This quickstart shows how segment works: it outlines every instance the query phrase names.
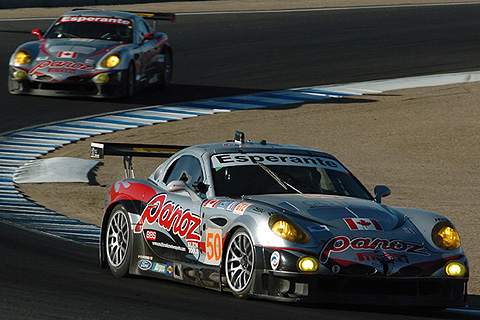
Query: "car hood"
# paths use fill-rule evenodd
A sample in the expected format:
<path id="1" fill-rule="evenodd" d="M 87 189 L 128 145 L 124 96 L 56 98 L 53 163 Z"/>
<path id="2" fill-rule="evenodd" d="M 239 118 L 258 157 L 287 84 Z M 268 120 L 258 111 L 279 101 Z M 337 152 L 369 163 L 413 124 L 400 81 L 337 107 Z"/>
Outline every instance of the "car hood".
<path id="1" fill-rule="evenodd" d="M 354 198 L 325 195 L 307 195 L 294 194 L 290 195 L 268 195 L 250 196 L 245 198 L 258 204 L 262 204 L 277 210 L 285 211 L 294 217 L 306 219 L 330 227 L 340 230 L 350 231 L 355 230 L 377 230 L 390 231 L 400 227 L 405 223 L 405 216 L 399 212 L 393 209 L 370 200 L 366 200 Z"/>
<path id="2" fill-rule="evenodd" d="M 79 61 L 85 58 L 96 60 L 105 53 L 123 44 L 116 42 L 101 40 L 74 38 L 70 38 L 68 39 L 47 39 L 41 43 L 42 50 L 40 51 L 42 55 L 49 57 L 49 59 L 57 58 L 62 59 L 71 59 Z"/>

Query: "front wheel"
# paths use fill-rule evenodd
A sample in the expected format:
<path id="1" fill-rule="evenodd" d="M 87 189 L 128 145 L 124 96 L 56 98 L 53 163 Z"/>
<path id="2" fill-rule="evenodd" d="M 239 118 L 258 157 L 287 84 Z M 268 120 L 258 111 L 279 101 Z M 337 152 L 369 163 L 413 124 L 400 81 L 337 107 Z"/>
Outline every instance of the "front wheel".
<path id="1" fill-rule="evenodd" d="M 253 283 L 253 273 L 255 261 L 254 245 L 248 233 L 243 229 L 238 229 L 233 235 L 231 240 L 228 245 L 225 258 L 225 271 L 226 277 L 229 287 L 234 295 L 239 298 L 247 298 Z"/>
<path id="2" fill-rule="evenodd" d="M 113 274 L 118 277 L 124 277 L 128 272 L 132 253 L 133 237 L 127 211 L 123 205 L 116 205 L 114 208 L 108 220 L 105 243 L 106 248 L 105 249 L 108 264 Z"/>
<path id="3" fill-rule="evenodd" d="M 160 81 L 161 86 L 165 87 L 169 87 L 173 74 L 173 59 L 172 54 L 170 50 L 166 50 L 165 54 L 164 55 L 164 62 L 163 69 Z"/>
<path id="4" fill-rule="evenodd" d="M 135 67 L 133 63 L 130 63 L 129 67 L 128 68 L 125 73 L 124 88 L 124 93 L 127 98 L 131 97 L 135 94 L 136 90 L 136 76 Z"/>

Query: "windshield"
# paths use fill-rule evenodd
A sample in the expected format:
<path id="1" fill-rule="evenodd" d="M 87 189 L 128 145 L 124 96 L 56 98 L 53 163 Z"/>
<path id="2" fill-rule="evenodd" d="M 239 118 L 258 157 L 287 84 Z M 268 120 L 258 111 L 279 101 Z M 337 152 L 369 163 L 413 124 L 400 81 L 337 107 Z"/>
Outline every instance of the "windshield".
<path id="1" fill-rule="evenodd" d="M 52 27 L 44 37 L 49 39 L 58 38 L 77 38 L 96 39 L 120 42 L 129 43 L 133 41 L 133 22 L 127 19 L 106 17 L 71 16 L 67 16 L 59 19 Z"/>
<path id="2" fill-rule="evenodd" d="M 247 195 L 291 193 L 325 194 L 356 197 L 370 200 L 370 196 L 363 186 L 338 162 L 328 158 L 290 155 L 266 154 L 223 154 L 212 156 L 212 172 L 216 196 L 225 196 L 236 197 Z"/>

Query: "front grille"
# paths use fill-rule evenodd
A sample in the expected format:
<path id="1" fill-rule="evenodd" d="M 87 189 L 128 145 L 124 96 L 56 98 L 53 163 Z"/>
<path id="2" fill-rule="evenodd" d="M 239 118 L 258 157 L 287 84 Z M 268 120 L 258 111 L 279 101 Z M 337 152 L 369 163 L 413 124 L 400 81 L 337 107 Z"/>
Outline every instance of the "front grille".
<path id="1" fill-rule="evenodd" d="M 318 281 L 318 287 L 323 291 L 331 293 L 362 294 L 370 295 L 374 294 L 385 295 L 423 296 L 435 294 L 442 289 L 442 284 L 436 281 L 425 280 L 421 281 L 415 280 L 387 279 L 362 279 L 339 278 L 335 279 L 322 279 Z"/>
<path id="2" fill-rule="evenodd" d="M 33 89 L 49 90 L 54 91 L 56 90 L 61 91 L 79 92 L 93 94 L 97 93 L 97 88 L 95 84 L 91 83 L 85 83 L 81 84 L 79 83 L 75 83 L 61 82 L 63 83 L 55 82 L 31 82 L 29 86 Z"/>

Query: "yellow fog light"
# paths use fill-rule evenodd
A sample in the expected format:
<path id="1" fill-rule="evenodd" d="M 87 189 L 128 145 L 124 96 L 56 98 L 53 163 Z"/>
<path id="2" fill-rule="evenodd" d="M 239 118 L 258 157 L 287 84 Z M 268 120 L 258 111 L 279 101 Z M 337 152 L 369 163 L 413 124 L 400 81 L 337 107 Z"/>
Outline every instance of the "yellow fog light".
<path id="1" fill-rule="evenodd" d="M 96 83 L 102 83 L 100 84 L 108 83 L 110 81 L 110 77 L 105 73 L 99 73 L 94 79 Z"/>
<path id="2" fill-rule="evenodd" d="M 297 265 L 299 271 L 309 273 L 313 273 L 318 271 L 319 267 L 319 263 L 317 259 L 313 257 L 309 256 L 304 256 L 299 259 Z"/>
<path id="3" fill-rule="evenodd" d="M 23 70 L 17 70 L 13 73 L 13 77 L 18 80 L 22 80 L 26 78 L 27 78 L 27 72 Z"/>
<path id="4" fill-rule="evenodd" d="M 442 221 L 435 226 L 432 231 L 432 240 L 434 241 L 435 245 L 442 249 L 447 250 L 452 250 L 456 249 L 460 247 L 460 239 L 458 234 L 451 223 L 448 221 Z"/>
<path id="5" fill-rule="evenodd" d="M 309 242 L 309 236 L 297 225 L 292 221 L 280 215 L 273 215 L 269 220 L 269 226 L 274 233 L 284 239 L 292 242 L 300 244 L 304 244 Z"/>
<path id="6" fill-rule="evenodd" d="M 458 261 L 452 260 L 447 263 L 445 267 L 445 272 L 448 276 L 453 277 L 462 277 L 464 276 L 466 272 L 466 268 L 464 264 Z"/>
<path id="7" fill-rule="evenodd" d="M 119 64 L 120 62 L 120 56 L 117 54 L 112 54 L 104 59 L 101 64 L 101 67 L 106 68 L 111 68 Z"/>
<path id="8" fill-rule="evenodd" d="M 29 64 L 31 61 L 31 56 L 28 51 L 24 49 L 20 49 L 16 54 L 14 59 L 15 63 L 23 65 Z"/>

